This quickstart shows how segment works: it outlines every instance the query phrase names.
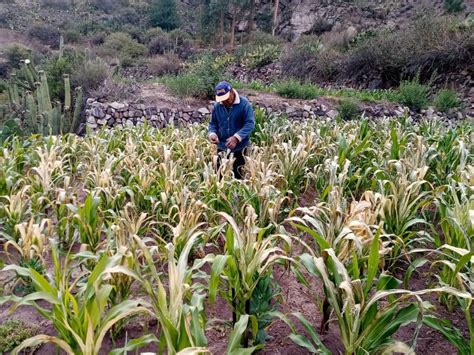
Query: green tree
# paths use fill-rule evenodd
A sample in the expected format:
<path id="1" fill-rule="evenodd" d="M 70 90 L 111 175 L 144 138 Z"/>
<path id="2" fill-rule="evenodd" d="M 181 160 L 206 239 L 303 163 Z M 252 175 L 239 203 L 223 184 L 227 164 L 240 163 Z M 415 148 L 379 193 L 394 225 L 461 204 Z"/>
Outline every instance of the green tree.
<path id="1" fill-rule="evenodd" d="M 464 7 L 464 1 L 462 0 L 445 0 L 444 3 L 445 10 L 449 13 L 456 13 L 462 11 Z"/>
<path id="2" fill-rule="evenodd" d="M 152 26 L 156 27 L 160 27 L 165 30 L 169 31 L 179 27 L 179 17 L 177 11 L 176 0 L 154 0 L 151 6 L 149 17 L 150 22 Z"/>

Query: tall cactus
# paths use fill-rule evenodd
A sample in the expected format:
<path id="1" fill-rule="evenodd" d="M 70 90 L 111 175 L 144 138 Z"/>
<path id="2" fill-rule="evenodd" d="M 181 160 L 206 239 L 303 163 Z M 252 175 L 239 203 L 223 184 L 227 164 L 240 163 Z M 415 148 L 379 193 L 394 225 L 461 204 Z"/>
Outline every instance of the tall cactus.
<path id="1" fill-rule="evenodd" d="M 74 101 L 71 92 L 71 86 L 69 74 L 63 76 L 64 81 L 65 99 L 64 103 L 58 102 L 52 103 L 46 74 L 43 70 L 37 72 L 28 60 L 21 68 L 25 81 L 21 82 L 13 74 L 8 91 L 11 107 L 24 107 L 23 124 L 26 133 L 54 134 L 55 135 L 76 131 L 80 116 L 83 97 L 83 93 L 81 88 L 76 89 L 76 96 Z M 25 90 L 21 97 L 17 86 L 20 86 Z"/>

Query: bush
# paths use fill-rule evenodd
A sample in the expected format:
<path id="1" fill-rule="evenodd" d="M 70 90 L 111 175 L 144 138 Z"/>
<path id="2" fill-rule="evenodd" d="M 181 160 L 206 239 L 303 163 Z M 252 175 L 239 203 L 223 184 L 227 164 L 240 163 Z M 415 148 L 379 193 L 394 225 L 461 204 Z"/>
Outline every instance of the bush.
<path id="1" fill-rule="evenodd" d="M 94 9 L 102 11 L 108 13 L 113 13 L 118 9 L 122 7 L 126 7 L 130 5 L 128 0 L 90 0 L 90 4 Z"/>
<path id="2" fill-rule="evenodd" d="M 91 44 L 96 45 L 100 45 L 104 44 L 107 36 L 107 34 L 103 32 L 99 32 L 99 33 L 94 34 L 90 39 Z"/>
<path id="3" fill-rule="evenodd" d="M 161 81 L 167 86 L 173 95 L 180 97 L 198 97 L 207 96 L 207 91 L 202 85 L 200 79 L 196 76 L 189 73 L 173 76 L 163 77 Z"/>
<path id="4" fill-rule="evenodd" d="M 154 0 L 149 12 L 149 21 L 152 26 L 156 27 L 160 27 L 166 30 L 173 30 L 179 26 L 179 20 L 176 5 L 176 0 Z"/>
<path id="5" fill-rule="evenodd" d="M 474 37 L 471 29 L 464 29 L 446 18 L 422 18 L 406 29 L 394 32 L 382 31 L 375 36 L 364 41 L 361 46 L 350 52 L 348 58 L 344 63 L 345 68 L 344 76 L 358 80 L 371 76 L 379 77 L 385 83 L 389 85 L 397 85 L 402 77 L 412 77 L 418 73 L 423 81 L 430 78 L 434 72 L 446 72 L 472 62 L 472 55 L 474 48 Z"/>
<path id="6" fill-rule="evenodd" d="M 41 5 L 45 7 L 55 8 L 56 9 L 63 10 L 67 10 L 72 6 L 71 1 L 65 0 L 41 0 Z"/>
<path id="7" fill-rule="evenodd" d="M 147 51 L 146 47 L 135 40 L 128 34 L 120 32 L 109 35 L 103 45 L 103 49 L 111 54 L 119 56 L 122 66 L 128 66 L 135 61 L 138 57 L 145 55 Z"/>
<path id="8" fill-rule="evenodd" d="M 38 334 L 39 332 L 39 326 L 32 324 L 28 324 L 20 320 L 12 319 L 4 321 L 0 325 L 0 353 L 9 353 L 13 349 L 20 344 L 25 340 Z"/>
<path id="9" fill-rule="evenodd" d="M 52 48 L 57 49 L 59 48 L 59 42 L 60 34 L 58 29 L 53 26 L 46 24 L 37 24 L 30 27 L 27 31 L 28 36 L 32 39 L 36 39 L 40 40 L 43 44 L 48 45 Z"/>
<path id="10" fill-rule="evenodd" d="M 331 48 L 323 48 L 318 37 L 314 36 L 302 36 L 291 49 L 290 48 L 282 59 L 282 70 L 289 76 L 295 77 L 304 80 L 318 81 L 321 80 L 332 80 L 337 78 L 342 71 L 342 66 L 344 55 L 340 52 Z"/>
<path id="11" fill-rule="evenodd" d="M 168 53 L 173 51 L 174 47 L 174 43 L 172 39 L 167 35 L 164 36 L 156 37 L 152 39 L 148 45 L 148 50 L 151 55 L 162 54 Z"/>
<path id="12" fill-rule="evenodd" d="M 71 77 L 75 86 L 80 86 L 88 93 L 98 88 L 110 75 L 109 69 L 106 63 L 99 58 L 92 60 L 86 60 Z"/>
<path id="13" fill-rule="evenodd" d="M 167 77 L 163 78 L 162 82 L 169 87 L 173 94 L 183 97 L 186 96 L 190 96 L 204 98 L 214 98 L 214 88 L 218 81 L 223 80 L 225 67 L 234 59 L 231 56 L 227 55 L 216 57 L 212 56 L 210 53 L 206 53 L 194 59 L 195 60 L 188 65 L 188 71 L 185 73 L 180 75 Z"/>
<path id="14" fill-rule="evenodd" d="M 355 101 L 351 99 L 345 99 L 340 101 L 337 107 L 337 111 L 339 112 L 339 116 L 342 120 L 346 120 L 345 121 L 354 119 L 359 115 L 360 111 L 359 107 L 356 101 Z"/>
<path id="15" fill-rule="evenodd" d="M 413 80 L 409 81 L 402 81 L 399 88 L 400 98 L 400 102 L 405 105 L 413 109 L 419 110 L 427 106 L 428 100 L 428 95 L 430 90 L 430 86 L 421 84 L 419 81 L 419 76 L 416 76 Z"/>
<path id="16" fill-rule="evenodd" d="M 296 99 L 314 99 L 320 96 L 319 88 L 311 84 L 302 84 L 295 80 L 287 80 L 285 81 L 279 82 L 275 84 L 275 90 L 278 95 L 289 98 Z"/>
<path id="17" fill-rule="evenodd" d="M 65 57 L 54 57 L 49 60 L 45 63 L 44 70 L 46 71 L 48 80 L 48 84 L 52 100 L 57 100 L 64 101 L 64 83 L 63 74 L 70 74 L 74 72 L 74 59 Z"/>
<path id="18" fill-rule="evenodd" d="M 8 64 L 13 68 L 20 68 L 21 61 L 27 59 L 31 59 L 31 49 L 21 44 L 13 44 L 8 46 L 2 51 L 2 55 L 6 58 Z"/>
<path id="19" fill-rule="evenodd" d="M 281 47 L 278 45 L 268 44 L 266 45 L 259 46 L 254 50 L 245 54 L 242 62 L 246 67 L 251 68 L 258 68 L 272 63 L 278 59 L 281 53 Z"/>
<path id="20" fill-rule="evenodd" d="M 162 55 L 156 56 L 152 58 L 148 61 L 148 71 L 151 75 L 156 76 L 161 76 L 167 74 L 178 74 L 181 65 L 179 59 L 176 55 L 170 54 L 166 55 Z"/>
<path id="21" fill-rule="evenodd" d="M 464 1 L 462 0 L 444 0 L 444 6 L 445 10 L 449 13 L 454 13 L 461 12 L 464 8 Z"/>
<path id="22" fill-rule="evenodd" d="M 76 43 L 80 41 L 81 35 L 77 30 L 71 29 L 72 30 L 68 30 L 64 33 L 64 37 L 65 43 Z"/>
<path id="23" fill-rule="evenodd" d="M 5 79 L 8 77 L 8 73 L 10 68 L 10 65 L 6 62 L 4 62 L 0 61 L 0 79 Z M 0 93 L 2 90 L 1 81 L 0 84 Z"/>
<path id="24" fill-rule="evenodd" d="M 456 91 L 448 89 L 443 89 L 438 92 L 434 99 L 434 103 L 437 110 L 443 112 L 447 112 L 452 109 L 460 107 L 461 102 Z"/>

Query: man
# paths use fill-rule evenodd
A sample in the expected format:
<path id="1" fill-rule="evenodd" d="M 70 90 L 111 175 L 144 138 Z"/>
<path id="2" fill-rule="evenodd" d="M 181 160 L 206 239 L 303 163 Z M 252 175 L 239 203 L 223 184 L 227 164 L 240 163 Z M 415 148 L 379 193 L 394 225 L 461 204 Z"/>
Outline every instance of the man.
<path id="1" fill-rule="evenodd" d="M 210 142 L 218 145 L 218 153 L 229 151 L 233 154 L 235 158 L 233 168 L 234 176 L 238 179 L 242 179 L 242 172 L 245 161 L 244 155 L 245 149 L 249 144 L 249 137 L 254 128 L 254 115 L 252 107 L 247 98 L 240 96 L 231 86 L 228 82 L 223 81 L 218 83 L 215 88 L 216 98 L 216 102 L 213 107 L 211 119 L 208 130 Z"/>

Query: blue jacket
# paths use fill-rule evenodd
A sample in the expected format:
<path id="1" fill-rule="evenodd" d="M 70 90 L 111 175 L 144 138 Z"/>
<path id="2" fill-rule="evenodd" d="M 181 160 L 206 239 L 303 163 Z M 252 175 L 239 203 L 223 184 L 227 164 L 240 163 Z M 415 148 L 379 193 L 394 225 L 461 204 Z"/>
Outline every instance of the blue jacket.
<path id="1" fill-rule="evenodd" d="M 232 152 L 238 152 L 245 148 L 249 143 L 249 137 L 254 128 L 254 115 L 252 107 L 247 98 L 237 94 L 235 101 L 229 111 L 222 103 L 215 103 L 212 112 L 211 118 L 208 129 L 210 135 L 213 133 L 217 134 L 219 140 L 218 147 L 221 150 L 226 150 L 226 140 L 230 137 L 235 135 L 240 141 Z"/>

